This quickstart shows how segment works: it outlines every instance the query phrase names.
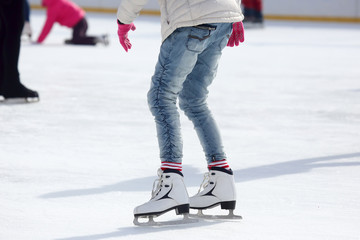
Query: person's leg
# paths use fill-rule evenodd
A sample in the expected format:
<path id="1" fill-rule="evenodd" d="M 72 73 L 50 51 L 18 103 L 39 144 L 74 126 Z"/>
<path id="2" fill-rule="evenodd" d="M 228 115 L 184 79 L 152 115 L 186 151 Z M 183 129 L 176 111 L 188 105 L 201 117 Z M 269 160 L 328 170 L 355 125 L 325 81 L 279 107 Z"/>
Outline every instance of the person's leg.
<path id="1" fill-rule="evenodd" d="M 254 19 L 254 14 L 255 8 L 254 10 L 255 5 L 254 4 L 254 0 L 242 0 L 241 3 L 243 7 L 243 11 L 244 17 L 245 17 L 243 21 L 246 22 L 252 22 Z"/>
<path id="2" fill-rule="evenodd" d="M 262 0 L 254 0 L 254 22 L 257 23 L 262 23 L 263 21 L 262 4 Z"/>
<path id="3" fill-rule="evenodd" d="M 0 96 L 4 95 L 3 94 L 3 90 L 4 74 L 4 70 L 5 64 L 4 66 L 5 58 L 6 58 L 4 48 L 5 50 L 5 43 L 4 45 L 5 35 L 5 26 L 4 24 L 5 20 L 4 9 L 1 5 L 0 8 Z"/>
<path id="4" fill-rule="evenodd" d="M 24 1 L 20 0 L 21 1 L 13 1 L 8 5 L 2 5 L 3 10 L 4 20 L 3 26 L 4 28 L 3 46 L 4 66 L 4 82 L 3 88 L 7 90 L 11 89 L 16 88 L 20 85 L 20 81 L 18 68 L 18 64 L 20 49 L 21 39 L 20 39 L 23 26 L 24 22 L 24 6 L 23 8 Z"/>
<path id="5" fill-rule="evenodd" d="M 222 51 L 227 43 L 232 30 L 232 24 L 216 24 L 216 30 L 212 39 L 212 43 L 208 45 L 206 49 L 199 54 L 198 58 L 193 70 L 187 77 L 183 84 L 183 88 L 179 95 L 179 106 L 193 123 L 205 153 L 209 171 L 206 175 L 206 181 L 202 187 L 202 191 L 190 198 L 190 208 L 199 209 L 205 209 L 217 205 L 221 205 L 221 208 L 231 210 L 229 218 L 233 217 L 232 211 L 235 209 L 236 199 L 235 183 L 232 171 L 227 162 L 219 130 L 211 113 L 207 104 L 208 88 L 215 78 Z"/>
<path id="6" fill-rule="evenodd" d="M 193 123 L 204 151 L 207 161 L 209 165 L 222 160 L 226 159 L 219 130 L 211 112 L 208 107 L 207 101 L 208 93 L 208 88 L 213 81 L 217 73 L 218 65 L 222 52 L 228 41 L 228 37 L 231 33 L 232 29 L 231 24 L 218 24 L 216 31 L 216 37 L 214 37 L 213 43 L 202 52 L 198 56 L 196 64 L 192 72 L 188 75 L 186 80 L 183 85 L 183 88 L 179 95 L 179 106 Z M 223 166 L 228 168 L 227 163 Z"/>
<path id="7" fill-rule="evenodd" d="M 193 123 L 203 149 L 207 162 L 209 163 L 215 160 L 221 160 L 226 158 L 223 148 L 223 146 L 219 130 L 214 118 L 213 117 L 207 103 L 208 89 L 216 75 L 219 60 L 221 56 L 221 48 L 215 45 L 211 48 L 209 48 L 204 52 L 200 54 L 193 71 L 187 78 L 183 85 L 183 89 L 180 93 L 179 98 L 179 105 L 186 115 Z"/>
<path id="8" fill-rule="evenodd" d="M 16 98 L 26 98 L 24 99 L 34 98 L 38 99 L 38 93 L 27 88 L 21 84 L 19 75 L 18 66 L 19 55 L 20 51 L 21 37 L 22 30 L 24 23 L 24 0 L 19 0 L 17 1 L 13 1 L 9 4 L 2 5 L 2 16 L 4 21 L 1 27 L 3 28 L 2 33 L 3 31 L 2 47 L 2 58 L 3 62 L 2 67 L 2 74 L 3 78 L 2 83 L 2 89 L 3 95 L 5 99 Z"/>
<path id="9" fill-rule="evenodd" d="M 160 151 L 160 157 L 163 169 L 168 168 L 181 170 L 181 166 L 183 153 L 182 154 L 183 147 L 180 129 L 179 113 L 176 105 L 177 101 L 178 95 L 187 76 L 192 71 L 197 59 L 198 53 L 187 50 L 187 42 L 191 29 L 189 28 L 180 28 L 168 37 L 163 43 L 161 47 L 159 56 L 154 75 L 152 78 L 151 87 L 148 93 L 148 101 L 151 112 L 155 118 L 158 140 Z"/>
<path id="10" fill-rule="evenodd" d="M 24 16 L 25 22 L 30 22 L 30 6 L 28 0 L 25 0 L 24 5 Z"/>
<path id="11" fill-rule="evenodd" d="M 22 31 L 22 35 L 27 35 L 30 39 L 32 35 L 32 31 L 30 23 L 30 6 L 28 0 L 25 0 L 24 5 L 24 21 L 25 19 L 24 26 Z"/>
<path id="12" fill-rule="evenodd" d="M 82 18 L 73 28 L 73 33 L 72 38 L 71 40 L 67 40 L 64 42 L 68 44 L 83 45 L 95 45 L 98 43 L 102 43 L 106 45 L 108 45 L 108 43 L 107 36 L 105 35 L 97 37 L 98 36 L 87 36 L 86 33 L 88 28 L 88 24 L 86 18 Z"/>
<path id="13" fill-rule="evenodd" d="M 158 61 L 148 94 L 148 101 L 150 109 L 155 118 L 160 151 L 161 164 L 161 168 L 159 172 L 159 180 L 160 184 L 153 190 L 151 200 L 135 208 L 134 212 L 135 220 L 139 217 L 146 217 L 150 215 L 158 215 L 174 209 L 181 214 L 185 214 L 189 212 L 189 200 L 186 188 L 183 179 L 181 171 L 182 155 L 182 143 L 180 129 L 180 123 L 178 110 L 176 104 L 179 93 L 186 78 L 193 70 L 199 55 L 210 44 L 213 34 L 212 30 L 193 27 L 179 28 L 169 36 L 163 43 L 161 47 Z"/>

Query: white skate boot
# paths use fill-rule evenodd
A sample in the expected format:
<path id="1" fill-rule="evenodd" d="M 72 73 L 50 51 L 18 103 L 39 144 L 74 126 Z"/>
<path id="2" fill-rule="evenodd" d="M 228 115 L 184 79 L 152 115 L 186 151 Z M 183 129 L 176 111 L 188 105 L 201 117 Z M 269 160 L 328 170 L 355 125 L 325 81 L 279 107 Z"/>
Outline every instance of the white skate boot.
<path id="1" fill-rule="evenodd" d="M 153 226 L 166 225 L 187 223 L 196 222 L 194 219 L 188 219 L 189 209 L 189 199 L 187 191 L 183 180 L 183 176 L 181 172 L 176 170 L 167 169 L 163 172 L 160 168 L 158 172 L 159 179 L 154 182 L 153 190 L 151 199 L 147 202 L 139 206 L 134 209 L 134 224 L 142 226 Z M 184 214 L 184 219 L 176 221 L 160 222 L 156 222 L 152 219 L 174 209 L 177 215 Z M 146 218 L 149 220 L 146 222 L 139 222 L 139 218 Z"/>
<path id="2" fill-rule="evenodd" d="M 235 184 L 232 170 L 227 170 L 223 168 L 213 167 L 209 172 L 205 174 L 204 180 L 200 187 L 199 192 L 194 196 L 190 198 L 190 209 L 197 209 L 198 213 L 194 215 L 192 213 L 190 216 L 203 218 L 222 219 L 242 219 L 241 216 L 234 215 L 233 211 L 234 211 L 236 203 L 236 199 Z M 229 210 L 229 215 L 204 215 L 202 210 L 212 208 L 219 205 L 224 209 Z"/>

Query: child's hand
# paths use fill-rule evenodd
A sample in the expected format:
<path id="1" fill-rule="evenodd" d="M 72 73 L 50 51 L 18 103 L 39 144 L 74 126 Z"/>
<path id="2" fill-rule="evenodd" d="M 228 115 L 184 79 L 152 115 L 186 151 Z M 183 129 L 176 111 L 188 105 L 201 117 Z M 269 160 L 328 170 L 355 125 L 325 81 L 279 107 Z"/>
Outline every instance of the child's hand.
<path id="1" fill-rule="evenodd" d="M 122 45 L 126 52 L 128 52 L 128 49 L 131 49 L 132 46 L 129 39 L 128 38 L 128 33 L 131 29 L 133 32 L 136 28 L 134 24 L 133 23 L 129 24 L 120 24 L 118 20 L 117 22 L 118 26 L 118 35 L 121 46 Z"/>
<path id="2" fill-rule="evenodd" d="M 244 42 L 244 30 L 243 23 L 241 22 L 235 22 L 237 23 L 233 23 L 233 30 L 228 42 L 227 46 L 232 47 L 235 45 L 236 46 L 238 46 L 240 42 Z"/>

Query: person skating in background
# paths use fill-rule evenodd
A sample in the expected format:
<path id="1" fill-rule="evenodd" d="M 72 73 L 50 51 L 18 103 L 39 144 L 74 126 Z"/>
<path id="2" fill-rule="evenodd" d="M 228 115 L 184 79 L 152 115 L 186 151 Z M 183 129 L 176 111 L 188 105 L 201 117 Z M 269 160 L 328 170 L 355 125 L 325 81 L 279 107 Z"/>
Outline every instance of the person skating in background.
<path id="1" fill-rule="evenodd" d="M 177 214 L 189 214 L 189 208 L 198 209 L 206 209 L 221 204 L 221 208 L 230 210 L 229 219 L 235 216 L 231 213 L 235 208 L 236 198 L 233 172 L 227 162 L 219 130 L 207 104 L 208 88 L 215 78 L 221 54 L 225 46 L 238 46 L 244 39 L 244 34 L 242 22 L 243 18 L 239 0 L 194 0 L 190 6 L 186 0 L 160 0 L 162 42 L 158 59 L 148 95 L 148 102 L 150 110 L 155 118 L 160 154 L 161 163 L 158 173 L 158 183 L 153 190 L 151 200 L 139 206 L 134 209 L 134 223 L 141 225 L 137 218 L 149 218 L 149 224 L 152 224 L 152 218 L 175 208 Z M 206 183 L 198 194 L 189 198 L 183 179 L 182 168 L 183 147 L 181 137 L 179 113 L 176 105 L 178 98 L 180 107 L 193 123 L 204 151 L 208 169 Z M 146 0 L 122 0 L 117 12 L 119 41 L 127 53 L 132 46 L 128 38 L 128 32 L 136 29 L 133 22 L 146 2 Z"/>
<path id="2" fill-rule="evenodd" d="M 30 23 L 30 6 L 28 1 L 26 0 L 25 0 L 24 9 L 24 15 L 25 19 L 24 26 L 22 31 L 22 35 L 26 35 L 30 40 L 32 36 L 32 29 Z"/>
<path id="3" fill-rule="evenodd" d="M 84 10 L 74 3 L 68 0 L 42 0 L 42 4 L 47 10 L 47 16 L 46 21 L 40 34 L 37 40 L 37 43 L 42 43 L 48 35 L 55 22 L 63 26 L 73 29 L 72 38 L 73 39 L 65 40 L 65 44 L 86 45 L 96 45 L 97 43 L 101 43 L 108 46 L 108 37 L 106 34 L 99 36 L 90 36 L 86 35 L 88 24 L 86 19 Z"/>
<path id="4" fill-rule="evenodd" d="M 257 27 L 255 26 L 262 27 L 263 25 L 264 20 L 263 17 L 262 8 L 263 8 L 262 4 L 262 0 L 242 0 L 243 9 L 244 13 L 244 17 L 245 17 L 243 22 L 244 22 L 245 27 Z"/>
<path id="5" fill-rule="evenodd" d="M 21 83 L 18 68 L 18 63 L 20 51 L 21 37 L 24 21 L 24 0 L 4 0 L 0 2 L 0 58 L 0 95 L 7 99 L 23 98 L 29 101 L 35 101 L 39 100 L 39 94 L 35 91 L 28 89 Z"/>

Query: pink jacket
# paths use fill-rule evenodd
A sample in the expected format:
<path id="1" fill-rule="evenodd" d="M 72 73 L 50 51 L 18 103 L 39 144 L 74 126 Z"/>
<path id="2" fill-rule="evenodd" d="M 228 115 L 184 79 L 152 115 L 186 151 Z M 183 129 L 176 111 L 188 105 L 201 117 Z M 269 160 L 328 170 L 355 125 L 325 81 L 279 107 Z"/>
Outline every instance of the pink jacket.
<path id="1" fill-rule="evenodd" d="M 47 8 L 47 18 L 44 26 L 40 35 L 37 41 L 39 43 L 43 42 L 51 30 L 54 23 L 58 23 L 63 26 L 71 28 L 75 26 L 85 15 L 85 11 L 78 6 L 74 3 L 68 0 L 43 0 L 42 2 L 43 6 Z"/>

